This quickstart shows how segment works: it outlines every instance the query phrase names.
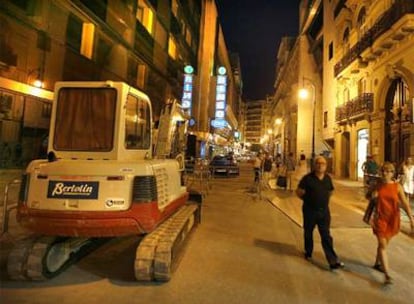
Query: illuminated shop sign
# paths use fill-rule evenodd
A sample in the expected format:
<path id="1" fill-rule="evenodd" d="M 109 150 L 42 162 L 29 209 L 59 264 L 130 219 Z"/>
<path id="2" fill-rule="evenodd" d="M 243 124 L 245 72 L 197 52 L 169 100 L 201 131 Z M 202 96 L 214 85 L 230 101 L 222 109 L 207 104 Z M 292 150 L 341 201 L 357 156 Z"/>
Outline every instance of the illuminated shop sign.
<path id="1" fill-rule="evenodd" d="M 215 118 L 212 122 L 212 125 L 217 128 L 223 128 L 227 126 L 227 121 L 225 120 L 226 106 L 227 81 L 226 71 L 225 67 L 219 67 L 217 70 L 217 74 L 216 95 Z"/>
<path id="2" fill-rule="evenodd" d="M 181 104 L 183 109 L 191 116 L 192 101 L 193 81 L 193 74 L 194 70 L 192 66 L 188 65 L 184 67 L 184 77 L 183 94 Z"/>

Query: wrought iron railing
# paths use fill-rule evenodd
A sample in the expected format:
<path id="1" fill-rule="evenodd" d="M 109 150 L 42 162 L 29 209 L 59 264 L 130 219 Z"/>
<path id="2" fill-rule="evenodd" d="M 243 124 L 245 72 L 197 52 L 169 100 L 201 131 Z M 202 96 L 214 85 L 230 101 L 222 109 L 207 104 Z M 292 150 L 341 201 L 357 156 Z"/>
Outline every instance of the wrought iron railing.
<path id="1" fill-rule="evenodd" d="M 349 119 L 355 118 L 361 115 L 371 113 L 373 110 L 373 93 L 364 93 L 340 106 L 336 107 L 336 121 L 339 122 L 344 120 Z"/>
<path id="2" fill-rule="evenodd" d="M 334 67 L 334 75 L 336 76 L 354 61 L 358 58 L 360 54 L 374 43 L 378 37 L 379 37 L 388 30 L 399 20 L 406 14 L 414 13 L 414 1 L 402 0 L 396 0 L 392 6 L 386 11 L 384 13 L 376 22 L 362 37 L 342 58 Z"/>

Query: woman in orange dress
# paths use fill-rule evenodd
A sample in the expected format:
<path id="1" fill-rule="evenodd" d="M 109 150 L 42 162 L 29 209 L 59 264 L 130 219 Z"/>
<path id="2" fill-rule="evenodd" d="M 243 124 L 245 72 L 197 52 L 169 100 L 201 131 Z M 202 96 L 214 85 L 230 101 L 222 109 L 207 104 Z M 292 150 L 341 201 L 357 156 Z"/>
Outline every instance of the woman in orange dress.
<path id="1" fill-rule="evenodd" d="M 387 254 L 386 250 L 390 240 L 394 236 L 400 231 L 400 202 L 402 207 L 407 214 L 410 220 L 412 234 L 414 231 L 414 221 L 408 201 L 404 193 L 402 186 L 393 180 L 395 169 L 393 163 L 385 162 L 381 168 L 382 180 L 378 185 L 372 196 L 377 198 L 377 205 L 373 220 L 373 231 L 377 238 L 378 243 L 376 259 L 374 268 L 384 273 L 385 275 L 385 284 L 392 284 L 392 279 L 389 273 L 389 267 Z"/>

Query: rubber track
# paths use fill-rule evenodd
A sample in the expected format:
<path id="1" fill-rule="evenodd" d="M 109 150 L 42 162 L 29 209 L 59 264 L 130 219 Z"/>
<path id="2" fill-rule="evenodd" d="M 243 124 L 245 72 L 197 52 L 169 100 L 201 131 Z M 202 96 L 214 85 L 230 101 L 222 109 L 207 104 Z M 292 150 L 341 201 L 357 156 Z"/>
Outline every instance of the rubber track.
<path id="1" fill-rule="evenodd" d="M 13 280 L 29 280 L 40 281 L 49 279 L 59 274 L 95 248 L 107 241 L 107 238 L 92 238 L 77 250 L 71 253 L 68 260 L 65 261 L 59 269 L 53 272 L 49 272 L 44 263 L 44 259 L 50 249 L 57 240 L 59 240 L 59 237 L 47 236 L 35 236 L 18 242 L 9 254 L 7 264 L 7 269 L 9 277 Z"/>
<path id="2" fill-rule="evenodd" d="M 31 249 L 33 245 L 38 238 L 39 237 L 29 237 L 18 242 L 9 253 L 7 261 L 7 271 L 10 279 L 15 280 L 27 280 L 30 278 L 26 276 L 27 271 L 27 260 L 30 254 Z"/>
<path id="3" fill-rule="evenodd" d="M 154 280 L 161 281 L 166 281 L 170 280 L 173 269 L 178 257 L 179 250 L 195 222 L 196 213 L 199 212 L 199 204 L 190 204 L 182 207 L 172 216 L 164 222 L 155 230 L 144 238 L 140 243 L 136 251 L 136 256 L 134 268 L 135 270 L 135 276 L 138 281 L 150 281 Z"/>

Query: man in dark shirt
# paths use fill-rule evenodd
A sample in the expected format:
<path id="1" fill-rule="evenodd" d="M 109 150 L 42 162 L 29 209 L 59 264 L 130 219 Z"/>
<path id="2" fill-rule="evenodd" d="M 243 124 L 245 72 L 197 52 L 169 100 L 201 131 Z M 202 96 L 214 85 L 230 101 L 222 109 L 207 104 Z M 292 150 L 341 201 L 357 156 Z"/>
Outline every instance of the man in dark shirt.
<path id="1" fill-rule="evenodd" d="M 302 208 L 303 214 L 305 257 L 308 261 L 311 259 L 313 251 L 313 230 L 317 225 L 320 234 L 324 253 L 331 269 L 343 268 L 344 264 L 338 259 L 333 247 L 333 240 L 330 234 L 330 221 L 331 219 L 329 207 L 329 199 L 334 189 L 331 177 L 326 172 L 327 164 L 326 159 L 322 156 L 317 156 L 314 161 L 314 168 L 312 172 L 304 176 L 301 180 L 296 191 L 297 196 L 303 200 L 303 204 Z"/>

